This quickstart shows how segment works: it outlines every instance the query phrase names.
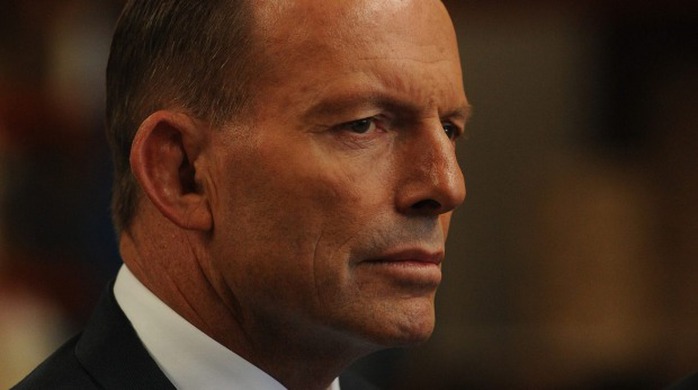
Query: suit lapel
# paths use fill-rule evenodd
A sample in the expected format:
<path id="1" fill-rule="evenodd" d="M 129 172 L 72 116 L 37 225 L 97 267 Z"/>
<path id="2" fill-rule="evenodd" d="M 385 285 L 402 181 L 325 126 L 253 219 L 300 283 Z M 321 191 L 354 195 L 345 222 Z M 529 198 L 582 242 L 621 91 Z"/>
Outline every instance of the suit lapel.
<path id="1" fill-rule="evenodd" d="M 98 383 L 106 389 L 175 389 L 150 356 L 142 344 L 127 318 L 116 302 L 113 292 L 113 283 L 111 283 L 99 302 L 76 347 L 76 354 L 77 358 L 83 366 Z"/>
<path id="2" fill-rule="evenodd" d="M 379 388 L 372 384 L 368 382 L 360 376 L 356 375 L 349 370 L 340 376 L 340 384 L 341 390 L 379 390 Z"/>

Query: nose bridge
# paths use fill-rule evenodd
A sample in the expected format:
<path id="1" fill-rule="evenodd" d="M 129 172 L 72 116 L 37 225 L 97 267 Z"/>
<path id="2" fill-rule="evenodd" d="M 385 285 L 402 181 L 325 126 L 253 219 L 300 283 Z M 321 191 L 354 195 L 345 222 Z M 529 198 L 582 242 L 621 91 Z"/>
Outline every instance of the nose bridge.
<path id="1" fill-rule="evenodd" d="M 439 213 L 444 213 L 452 210 L 462 203 L 465 197 L 465 187 L 463 175 L 456 156 L 454 145 L 444 132 L 439 120 L 436 124 L 431 121 L 416 131 L 420 135 L 415 137 L 407 156 L 408 164 L 411 168 L 410 183 L 406 186 L 405 205 L 414 208 L 421 204 L 432 204 L 431 208 Z"/>

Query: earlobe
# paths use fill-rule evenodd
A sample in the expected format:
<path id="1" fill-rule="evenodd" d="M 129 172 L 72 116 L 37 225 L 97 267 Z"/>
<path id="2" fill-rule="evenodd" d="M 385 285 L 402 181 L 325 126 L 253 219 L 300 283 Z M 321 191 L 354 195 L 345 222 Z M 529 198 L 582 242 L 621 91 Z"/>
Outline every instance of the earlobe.
<path id="1" fill-rule="evenodd" d="M 176 225 L 184 229 L 208 231 L 212 228 L 212 217 L 204 188 L 197 183 L 196 163 L 204 146 L 205 136 L 192 119 L 183 114 L 164 111 L 159 111 L 152 114 L 141 124 L 133 141 L 130 158 L 132 171 L 148 199 L 164 216 Z"/>

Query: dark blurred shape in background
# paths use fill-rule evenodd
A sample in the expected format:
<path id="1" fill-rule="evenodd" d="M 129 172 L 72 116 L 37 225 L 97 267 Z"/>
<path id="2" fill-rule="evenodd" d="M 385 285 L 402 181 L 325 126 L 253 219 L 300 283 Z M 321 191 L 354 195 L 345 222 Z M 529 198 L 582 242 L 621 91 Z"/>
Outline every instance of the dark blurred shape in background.
<path id="1" fill-rule="evenodd" d="M 496 2 L 447 0 L 459 34 L 466 90 L 475 109 L 470 140 L 458 146 L 469 190 L 467 203 L 457 212 L 449 241 L 444 281 L 437 300 L 439 321 L 432 341 L 414 350 L 383 352 L 359 362 L 356 366 L 388 389 L 596 389 L 613 388 L 656 389 L 698 368 L 698 3 L 689 2 L 560 1 Z M 63 0 L 5 0 L 0 11 L 0 389 L 10 386 L 81 325 L 102 288 L 120 265 L 108 210 L 111 177 L 109 156 L 103 136 L 103 77 L 112 27 L 123 1 Z"/>
<path id="2" fill-rule="evenodd" d="M 111 165 L 103 133 L 104 70 L 114 21 L 121 2 L 12 0 L 4 0 L 0 10 L 0 388 L 8 388 L 82 325 L 105 282 L 115 271 L 119 263 L 108 207 L 110 193 Z"/>

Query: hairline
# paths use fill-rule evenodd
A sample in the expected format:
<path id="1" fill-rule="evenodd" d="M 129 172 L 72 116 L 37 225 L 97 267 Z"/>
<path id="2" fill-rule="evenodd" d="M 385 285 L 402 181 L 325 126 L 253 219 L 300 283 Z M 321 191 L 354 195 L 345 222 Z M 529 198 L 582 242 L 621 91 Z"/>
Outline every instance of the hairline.
<path id="1" fill-rule="evenodd" d="M 165 47 L 145 60 L 138 58 L 135 63 L 152 73 L 139 80 L 131 74 L 131 85 L 126 85 L 116 76 L 123 76 L 129 70 L 124 68 L 130 60 L 126 56 L 145 52 L 145 42 L 134 45 L 128 43 L 130 29 L 135 20 L 143 20 L 144 15 L 133 14 L 130 20 L 122 20 L 128 11 L 139 12 L 133 2 L 126 5 L 116 28 L 107 71 L 107 101 L 106 126 L 115 165 L 115 171 L 112 200 L 112 220 L 118 235 L 130 229 L 142 202 L 143 192 L 131 169 L 126 144 L 129 150 L 139 126 L 152 113 L 159 110 L 170 110 L 182 112 L 209 124 L 211 128 L 224 128 L 236 121 L 243 120 L 249 113 L 255 96 L 252 78 L 259 52 L 256 48 L 258 37 L 256 15 L 250 0 L 239 0 L 237 5 L 224 1 L 211 6 L 213 10 L 224 10 L 222 18 L 216 19 L 217 14 L 208 14 L 202 19 L 218 24 L 205 31 L 218 36 L 208 36 L 208 46 L 200 51 L 218 58 L 219 69 L 199 75 L 191 75 L 185 80 L 178 79 L 177 76 L 195 67 L 196 59 L 175 68 L 167 67 L 167 59 L 178 54 L 170 47 Z M 196 51 L 197 36 L 193 33 L 185 44 Z M 170 26 L 167 39 L 158 42 L 174 45 L 173 30 Z M 195 92 L 201 99 L 189 97 L 187 86 L 196 85 Z M 238 54 L 246 58 L 231 60 L 236 44 Z M 155 30 L 137 30 L 152 38 Z M 144 16 L 151 21 L 159 15 L 152 13 Z M 228 27 L 234 21 L 242 22 L 240 26 Z M 116 49 L 121 58 L 111 59 Z M 216 52 L 208 53 L 206 49 L 216 48 Z M 220 36 L 223 31 L 230 32 L 224 37 Z M 123 34 L 119 38 L 117 43 L 117 34 Z M 234 38 L 244 38 L 240 42 Z M 164 5 L 179 6 L 171 3 Z M 237 34 L 233 28 L 238 28 Z"/>

